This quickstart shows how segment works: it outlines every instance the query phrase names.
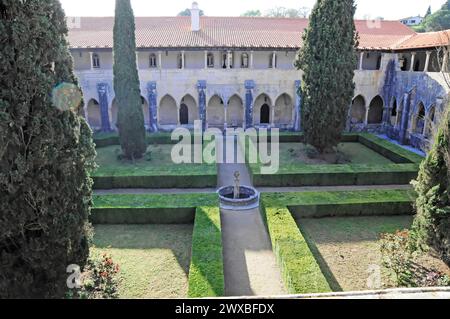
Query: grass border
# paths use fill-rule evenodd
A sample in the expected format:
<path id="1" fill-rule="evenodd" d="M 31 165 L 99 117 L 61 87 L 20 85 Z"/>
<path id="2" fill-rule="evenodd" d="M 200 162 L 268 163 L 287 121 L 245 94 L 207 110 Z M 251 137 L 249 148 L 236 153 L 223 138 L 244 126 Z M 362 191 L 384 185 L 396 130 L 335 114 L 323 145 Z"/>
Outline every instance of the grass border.
<path id="1" fill-rule="evenodd" d="M 220 297 L 224 296 L 225 287 L 224 278 L 224 270 L 220 211 L 219 207 L 197 207 L 196 212 L 192 245 L 192 252 L 190 269 L 189 274 L 189 283 L 188 298 Z"/>

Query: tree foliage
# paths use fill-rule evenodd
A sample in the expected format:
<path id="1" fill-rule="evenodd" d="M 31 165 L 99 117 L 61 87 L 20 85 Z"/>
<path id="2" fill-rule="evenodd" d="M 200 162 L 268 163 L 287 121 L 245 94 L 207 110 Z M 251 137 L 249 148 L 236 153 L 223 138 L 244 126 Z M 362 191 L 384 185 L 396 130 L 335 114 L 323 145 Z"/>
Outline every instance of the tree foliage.
<path id="1" fill-rule="evenodd" d="M 247 17 L 261 17 L 262 15 L 261 11 L 259 10 L 249 10 L 247 11 L 240 16 Z"/>
<path id="2" fill-rule="evenodd" d="M 354 22 L 355 5 L 353 0 L 336 1 L 332 0 L 319 0 L 312 12 L 309 26 L 303 36 L 303 46 L 298 55 L 296 62 L 296 67 L 304 72 L 301 92 L 302 100 L 302 120 L 306 142 L 314 147 L 321 153 L 330 150 L 340 142 L 342 133 L 345 127 L 347 116 L 354 92 L 354 70 L 356 63 L 356 30 Z"/>
<path id="3" fill-rule="evenodd" d="M 450 29 L 450 0 L 447 0 L 443 5 L 440 10 L 436 11 L 435 13 L 431 14 L 431 8 L 430 8 L 421 25 L 414 28 L 417 32 L 427 32 L 440 31 Z"/>
<path id="4" fill-rule="evenodd" d="M 288 18 L 307 18 L 312 10 L 306 7 L 302 7 L 298 9 L 294 8 L 279 7 L 275 7 L 270 9 L 264 14 L 259 10 L 250 10 L 241 15 L 243 16 L 252 17 L 259 17 L 263 16 L 265 17 Z"/>
<path id="5" fill-rule="evenodd" d="M 424 161 L 421 165 L 417 181 L 413 182 L 414 187 L 418 195 L 416 202 L 416 208 L 417 212 L 412 229 L 412 243 L 416 249 L 423 250 L 432 247 L 439 253 L 447 264 L 450 264 L 450 111 L 448 108 L 444 116 L 441 120 L 435 139 L 434 145 Z"/>
<path id="6" fill-rule="evenodd" d="M 94 167 L 95 151 L 92 139 L 92 132 L 84 119 L 77 115 L 76 108 L 81 106 L 81 100 L 68 99 L 66 105 L 55 105 L 52 100 L 53 89 L 64 90 L 65 86 L 56 86 L 63 82 L 77 85 L 66 40 L 67 30 L 64 13 L 58 0 L 0 0 L 0 113 L 0 298 L 34 298 L 63 297 L 67 289 L 67 267 L 72 264 L 85 266 L 89 252 L 90 228 L 88 221 L 92 199 L 92 181 L 89 174 Z M 74 104 L 75 108 L 67 108 L 69 103 Z"/>
<path id="7" fill-rule="evenodd" d="M 191 16 L 191 9 L 188 8 L 184 10 L 179 13 L 178 16 Z M 204 16 L 204 11 L 202 10 L 200 10 L 199 14 L 201 15 L 199 16 Z"/>
<path id="8" fill-rule="evenodd" d="M 144 113 L 142 107 L 142 102 L 140 88 L 140 84 L 137 67 L 136 56 L 135 20 L 132 8 L 129 0 L 116 0 L 116 10 L 114 30 L 114 89 L 116 97 L 116 102 L 118 106 L 118 119 L 117 123 L 123 156 L 127 159 L 133 160 L 142 158 L 147 148 L 145 137 Z"/>

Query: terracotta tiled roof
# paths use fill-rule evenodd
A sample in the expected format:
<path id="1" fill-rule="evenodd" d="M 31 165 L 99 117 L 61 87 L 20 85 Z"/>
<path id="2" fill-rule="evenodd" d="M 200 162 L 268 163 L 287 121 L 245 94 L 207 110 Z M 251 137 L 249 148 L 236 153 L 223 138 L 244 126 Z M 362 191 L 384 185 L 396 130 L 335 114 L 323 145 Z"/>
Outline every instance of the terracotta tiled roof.
<path id="1" fill-rule="evenodd" d="M 397 49 L 422 48 L 430 48 L 442 46 L 448 46 L 450 43 L 450 29 L 445 31 L 434 32 L 424 33 L 420 33 L 416 34 L 408 39 L 397 46 Z"/>
<path id="2" fill-rule="evenodd" d="M 235 48 L 273 48 L 296 49 L 301 46 L 301 35 L 308 24 L 308 19 L 228 17 L 201 17 L 201 31 L 192 33 L 190 17 L 136 17 L 136 39 L 138 48 L 210 48 L 214 47 Z M 414 31 L 397 21 L 382 21 L 376 22 L 359 20 L 355 22 L 360 38 L 360 49 L 392 50 L 418 36 Z M 78 20 L 76 24 L 72 24 L 69 33 L 69 40 L 71 48 L 113 48 L 113 33 L 114 17 L 86 17 Z"/>

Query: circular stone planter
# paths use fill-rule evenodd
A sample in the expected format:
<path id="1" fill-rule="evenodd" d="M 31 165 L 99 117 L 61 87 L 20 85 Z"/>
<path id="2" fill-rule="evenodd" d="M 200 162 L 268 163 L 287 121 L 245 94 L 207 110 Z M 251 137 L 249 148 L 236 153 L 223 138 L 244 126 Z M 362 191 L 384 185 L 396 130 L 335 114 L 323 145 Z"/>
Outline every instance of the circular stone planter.
<path id="1" fill-rule="evenodd" d="M 260 194 L 255 188 L 246 186 L 240 186 L 240 199 L 234 199 L 234 187 L 232 186 L 221 187 L 217 192 L 220 200 L 220 206 L 222 209 L 240 211 L 251 210 L 259 207 L 260 203 Z"/>

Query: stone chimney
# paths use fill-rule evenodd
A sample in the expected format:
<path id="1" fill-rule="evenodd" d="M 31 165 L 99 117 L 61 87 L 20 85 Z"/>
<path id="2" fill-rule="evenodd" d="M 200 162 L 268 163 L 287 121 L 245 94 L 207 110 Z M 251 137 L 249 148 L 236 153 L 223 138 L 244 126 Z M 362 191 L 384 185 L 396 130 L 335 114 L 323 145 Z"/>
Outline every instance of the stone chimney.
<path id="1" fill-rule="evenodd" d="M 193 2 L 191 12 L 191 31 L 195 32 L 200 31 L 200 10 L 197 2 Z"/>

